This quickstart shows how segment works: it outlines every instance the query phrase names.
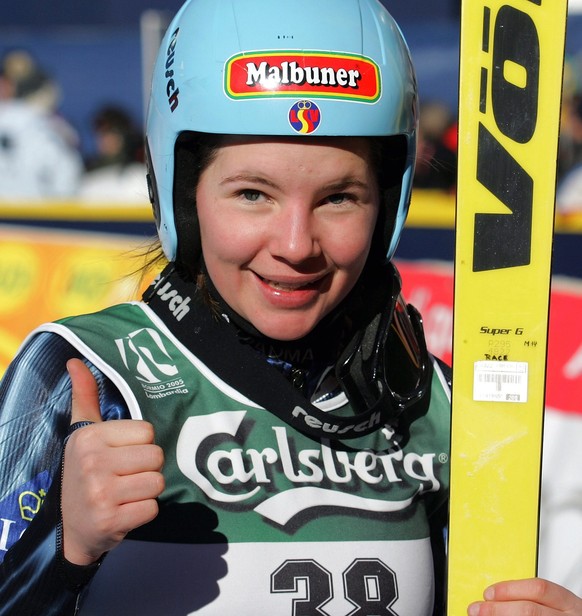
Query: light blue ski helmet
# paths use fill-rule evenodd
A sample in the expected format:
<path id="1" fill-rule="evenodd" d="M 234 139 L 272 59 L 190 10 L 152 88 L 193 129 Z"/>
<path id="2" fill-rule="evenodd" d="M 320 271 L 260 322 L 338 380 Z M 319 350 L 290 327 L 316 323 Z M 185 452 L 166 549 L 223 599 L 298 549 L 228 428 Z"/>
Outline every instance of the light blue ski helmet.
<path id="1" fill-rule="evenodd" d="M 408 210 L 416 155 L 417 101 L 416 79 L 408 48 L 398 26 L 379 0 L 188 0 L 176 14 L 163 39 L 154 69 L 146 129 L 150 191 L 158 232 L 165 255 L 171 262 L 177 258 L 182 216 L 177 215 L 174 197 L 176 178 L 175 151 L 177 140 L 184 133 L 285 136 L 363 136 L 378 137 L 401 136 L 406 143 L 396 197 L 392 196 L 390 222 L 382 232 L 383 253 L 391 258 L 397 245 Z M 197 220 L 189 229 L 198 233 Z M 200 242 L 189 235 L 188 242 Z"/>

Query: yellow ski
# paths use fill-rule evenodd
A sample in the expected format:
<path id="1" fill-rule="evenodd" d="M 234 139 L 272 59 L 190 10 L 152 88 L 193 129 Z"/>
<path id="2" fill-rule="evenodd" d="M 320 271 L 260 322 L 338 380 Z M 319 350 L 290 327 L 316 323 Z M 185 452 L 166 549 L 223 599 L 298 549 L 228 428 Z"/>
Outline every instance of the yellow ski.
<path id="1" fill-rule="evenodd" d="M 482 598 L 483 588 L 496 581 L 534 576 L 537 562 L 538 509 L 545 384 L 548 312 L 555 195 L 556 166 L 567 7 L 567 0 L 463 0 L 461 22 L 459 123 L 459 167 L 457 196 L 453 349 L 452 480 L 449 539 L 448 615 L 464 615 L 468 604 Z"/>

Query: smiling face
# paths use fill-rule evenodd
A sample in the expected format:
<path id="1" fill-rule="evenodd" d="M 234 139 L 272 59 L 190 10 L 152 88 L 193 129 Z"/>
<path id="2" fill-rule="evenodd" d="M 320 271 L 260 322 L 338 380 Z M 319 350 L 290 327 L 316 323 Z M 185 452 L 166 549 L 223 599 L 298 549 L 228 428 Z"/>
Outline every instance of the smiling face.
<path id="1" fill-rule="evenodd" d="M 358 280 L 367 258 L 378 213 L 378 193 L 367 140 L 359 138 L 324 138 L 305 140 L 232 137 L 218 149 L 215 157 L 202 173 L 197 187 L 196 198 L 203 254 L 208 272 L 217 290 L 230 307 L 266 336 L 281 340 L 299 339 L 309 333 L 317 323 L 344 299 Z"/>

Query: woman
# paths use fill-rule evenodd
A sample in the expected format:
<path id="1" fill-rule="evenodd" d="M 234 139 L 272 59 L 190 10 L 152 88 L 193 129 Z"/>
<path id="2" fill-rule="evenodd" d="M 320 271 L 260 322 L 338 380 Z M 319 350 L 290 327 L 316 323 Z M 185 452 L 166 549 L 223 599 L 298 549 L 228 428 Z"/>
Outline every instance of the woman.
<path id="1" fill-rule="evenodd" d="M 427 353 L 418 314 L 401 298 L 399 276 L 390 262 L 406 216 L 415 157 L 416 87 L 408 51 L 397 27 L 378 2 L 363 0 L 284 3 L 279 0 L 191 0 L 178 12 L 164 40 L 154 74 L 147 129 L 150 189 L 161 245 L 168 264 L 141 301 L 43 326 L 26 341 L 2 384 L 3 518 L 24 512 L 5 532 L 18 531 L 4 558 L 0 596 L 5 614 L 144 614 L 442 614 L 448 472 L 449 390 L 443 367 Z M 518 614 L 536 604 L 547 614 L 580 612 L 580 600 L 561 588 L 532 580 L 495 587 L 471 612 Z M 21 451 L 33 442 L 33 459 Z"/>

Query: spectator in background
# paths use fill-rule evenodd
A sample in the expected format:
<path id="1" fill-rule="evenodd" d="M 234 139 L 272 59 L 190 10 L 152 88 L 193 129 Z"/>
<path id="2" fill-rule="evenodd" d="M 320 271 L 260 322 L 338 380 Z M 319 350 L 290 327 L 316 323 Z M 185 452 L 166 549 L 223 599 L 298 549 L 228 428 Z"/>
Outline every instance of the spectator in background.
<path id="1" fill-rule="evenodd" d="M 417 164 L 413 184 L 414 188 L 437 189 L 453 192 L 456 185 L 457 157 L 457 128 L 455 119 L 449 108 L 443 103 L 436 101 L 430 101 L 421 105 L 419 123 Z"/>
<path id="2" fill-rule="evenodd" d="M 87 200 L 108 202 L 115 201 L 148 203 L 148 196 L 143 151 L 143 136 L 128 113 L 124 109 L 114 105 L 109 105 L 101 108 L 96 114 L 93 120 L 93 127 L 96 143 L 97 155 L 86 163 L 87 170 L 82 183 L 79 195 L 82 200 Z"/>
<path id="3" fill-rule="evenodd" d="M 562 105 L 560 144 L 558 162 L 558 181 L 556 199 L 558 212 L 564 214 L 578 212 L 582 212 L 582 68 L 580 58 L 566 59 L 564 77 L 564 87 Z"/>
<path id="4" fill-rule="evenodd" d="M 570 128 L 570 136 L 572 139 L 573 152 L 574 156 L 571 166 L 559 177 L 556 199 L 558 212 L 564 214 L 578 212 L 582 212 L 582 96 L 578 95 L 571 103 Z"/>
<path id="5" fill-rule="evenodd" d="M 564 68 L 559 148 L 558 167 L 558 179 L 562 178 L 571 168 L 582 161 L 582 133 L 580 117 L 581 109 L 580 109 L 582 94 L 582 56 L 569 56 L 565 58 Z"/>
<path id="6" fill-rule="evenodd" d="M 0 64 L 0 199 L 49 199 L 70 197 L 76 194 L 83 169 L 82 159 L 79 153 L 77 135 L 71 126 L 56 113 L 60 99 L 60 87 L 38 65 L 30 54 L 23 50 L 13 50 L 5 55 Z"/>

